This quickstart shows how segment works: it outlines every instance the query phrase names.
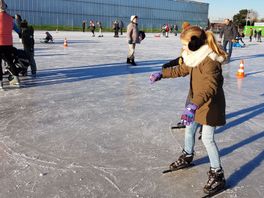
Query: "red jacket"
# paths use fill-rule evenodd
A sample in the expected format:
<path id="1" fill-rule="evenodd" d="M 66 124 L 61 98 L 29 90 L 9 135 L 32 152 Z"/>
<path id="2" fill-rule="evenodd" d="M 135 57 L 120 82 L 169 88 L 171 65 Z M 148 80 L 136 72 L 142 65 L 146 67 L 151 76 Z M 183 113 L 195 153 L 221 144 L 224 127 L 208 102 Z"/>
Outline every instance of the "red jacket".
<path id="1" fill-rule="evenodd" d="M 0 12 L 0 46 L 12 46 L 13 44 L 12 32 L 13 28 L 13 19 L 10 15 L 5 12 Z"/>

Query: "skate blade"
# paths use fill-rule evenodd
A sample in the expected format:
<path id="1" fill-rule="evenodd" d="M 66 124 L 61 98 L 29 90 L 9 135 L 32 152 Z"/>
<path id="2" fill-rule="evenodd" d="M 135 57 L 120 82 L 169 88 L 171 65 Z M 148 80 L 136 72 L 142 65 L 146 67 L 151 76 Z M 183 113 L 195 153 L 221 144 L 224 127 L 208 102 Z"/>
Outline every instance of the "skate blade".
<path id="1" fill-rule="evenodd" d="M 187 127 L 183 126 L 171 126 L 171 129 L 185 129 Z"/>
<path id="2" fill-rule="evenodd" d="M 200 198 L 213 198 L 219 196 L 217 195 L 221 195 L 221 193 L 224 193 L 228 188 L 229 190 L 229 186 L 225 186 L 225 188 L 222 188 L 224 189 L 218 191 L 214 193 L 210 193 L 203 196 Z"/>
<path id="3" fill-rule="evenodd" d="M 188 169 L 194 166 L 194 164 L 190 164 L 188 167 L 175 169 L 168 169 L 161 172 L 164 174 L 174 172 L 180 170 Z"/>

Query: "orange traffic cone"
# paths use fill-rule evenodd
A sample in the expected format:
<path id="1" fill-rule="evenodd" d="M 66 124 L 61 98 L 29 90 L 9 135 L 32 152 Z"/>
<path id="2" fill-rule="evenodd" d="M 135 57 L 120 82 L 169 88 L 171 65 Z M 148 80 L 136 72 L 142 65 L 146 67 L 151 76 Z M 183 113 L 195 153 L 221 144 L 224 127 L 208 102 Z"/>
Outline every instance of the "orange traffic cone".
<path id="1" fill-rule="evenodd" d="M 67 38 L 65 38 L 64 41 L 64 47 L 68 47 Z"/>
<path id="2" fill-rule="evenodd" d="M 244 68 L 244 62 L 242 59 L 240 62 L 240 66 L 237 72 L 237 76 L 236 74 L 237 78 L 244 78 L 245 77 Z"/>

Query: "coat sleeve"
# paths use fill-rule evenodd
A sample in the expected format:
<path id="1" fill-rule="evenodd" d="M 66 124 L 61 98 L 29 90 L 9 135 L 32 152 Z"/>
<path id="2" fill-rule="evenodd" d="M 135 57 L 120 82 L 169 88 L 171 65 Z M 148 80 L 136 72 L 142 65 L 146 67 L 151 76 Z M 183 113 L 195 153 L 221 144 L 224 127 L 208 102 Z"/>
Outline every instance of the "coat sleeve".
<path id="1" fill-rule="evenodd" d="M 217 95 L 217 91 L 220 83 L 223 83 L 223 79 L 222 74 L 221 67 L 220 63 L 219 63 L 212 61 L 211 60 L 210 64 L 202 65 L 204 66 L 200 69 L 202 73 L 203 82 L 203 89 L 192 99 L 192 103 L 193 103 L 200 107 L 208 101 L 208 100 Z"/>
<path id="2" fill-rule="evenodd" d="M 175 66 L 182 65 L 183 63 L 183 58 L 181 57 L 179 57 L 169 62 L 164 64 L 163 66 L 162 64 L 162 68 L 174 67 Z"/>
<path id="3" fill-rule="evenodd" d="M 132 33 L 133 29 L 130 24 L 129 26 L 128 24 L 127 29 L 127 37 L 128 41 L 132 41 Z"/>
<path id="4" fill-rule="evenodd" d="M 185 64 L 181 64 L 183 65 L 179 65 L 174 67 L 163 68 L 162 71 L 162 77 L 165 78 L 170 78 L 183 77 L 189 74 L 189 66 L 188 68 Z"/>

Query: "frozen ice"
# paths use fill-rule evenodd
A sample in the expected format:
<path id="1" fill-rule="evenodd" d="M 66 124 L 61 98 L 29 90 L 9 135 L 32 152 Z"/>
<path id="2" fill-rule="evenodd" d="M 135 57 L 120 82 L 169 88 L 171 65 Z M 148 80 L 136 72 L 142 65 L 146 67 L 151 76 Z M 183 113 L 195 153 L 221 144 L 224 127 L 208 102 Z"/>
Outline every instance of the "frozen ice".
<path id="1" fill-rule="evenodd" d="M 127 43 L 125 35 L 115 38 L 112 33 L 105 33 L 103 38 L 91 37 L 91 32 L 51 32 L 54 38 L 55 44 L 40 44 L 39 39 L 45 36 L 44 31 L 35 31 L 35 57 L 38 69 L 37 78 L 21 77 L 22 89 L 10 89 L 6 78 L 4 82 L 5 91 L 0 92 L 1 105 L 0 110 L 0 197 L 67 197 L 71 198 L 76 197 L 151 197 L 159 198 L 163 197 L 196 198 L 203 194 L 202 189 L 206 182 L 209 164 L 205 149 L 201 141 L 196 140 L 194 168 L 163 175 L 162 171 L 181 154 L 184 135 L 184 130 L 170 130 L 170 126 L 178 122 L 184 106 L 189 87 L 189 78 L 167 79 L 150 85 L 148 78 L 151 73 L 160 70 L 162 64 L 178 56 L 181 48 L 179 37 L 156 37 L 152 34 L 147 34 L 142 44 L 136 46 L 136 66 L 126 65 Z M 230 189 L 223 193 L 221 197 L 249 197 L 260 198 L 264 196 L 264 168 L 263 164 L 264 154 L 263 148 L 264 140 L 264 50 L 263 43 L 251 42 L 246 38 L 246 48 L 234 48 L 231 62 L 223 66 L 224 84 L 227 108 L 227 125 L 217 128 L 216 136 L 227 181 Z M 245 79 L 237 79 L 236 75 L 241 59 L 245 61 Z M 14 33 L 14 46 L 21 48 L 23 47 Z M 68 41 L 68 48 L 62 46 L 65 36 Z M 40 173 L 49 173 L 39 178 Z"/>

